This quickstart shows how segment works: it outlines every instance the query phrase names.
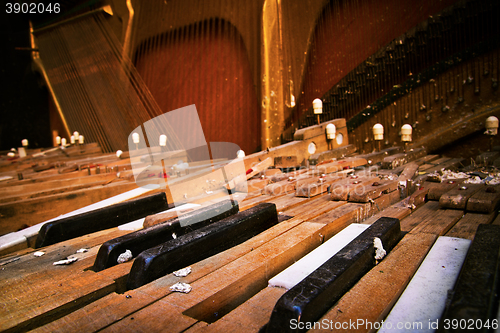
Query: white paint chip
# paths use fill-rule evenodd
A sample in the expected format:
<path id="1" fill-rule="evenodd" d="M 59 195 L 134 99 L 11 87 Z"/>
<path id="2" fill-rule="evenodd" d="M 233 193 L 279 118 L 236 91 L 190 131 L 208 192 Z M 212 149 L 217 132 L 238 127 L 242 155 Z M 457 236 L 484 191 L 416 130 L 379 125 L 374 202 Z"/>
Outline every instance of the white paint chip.
<path id="1" fill-rule="evenodd" d="M 189 284 L 185 283 L 178 282 L 169 288 L 170 290 L 171 291 L 176 292 L 189 293 L 192 289 L 192 288 Z"/>
<path id="2" fill-rule="evenodd" d="M 117 259 L 117 263 L 120 264 L 128 261 L 132 259 L 133 257 L 131 251 L 127 249 L 124 253 L 120 254 L 118 258 Z"/>
<path id="3" fill-rule="evenodd" d="M 181 269 L 177 271 L 173 272 L 174 276 L 179 277 L 184 277 L 190 274 L 192 271 L 191 267 L 188 267 Z"/>
<path id="4" fill-rule="evenodd" d="M 73 258 L 69 258 L 55 262 L 54 261 L 53 265 L 68 265 L 73 263 L 77 261 L 79 259 L 75 257 Z"/>
<path id="5" fill-rule="evenodd" d="M 374 238 L 375 257 L 376 260 L 381 260 L 385 257 L 386 253 L 385 248 L 384 250 L 383 245 L 381 239 L 377 237 Z"/>
<path id="6" fill-rule="evenodd" d="M 38 252 L 34 252 L 33 255 L 36 257 L 40 257 L 44 255 L 45 253 L 41 251 L 36 251 Z"/>

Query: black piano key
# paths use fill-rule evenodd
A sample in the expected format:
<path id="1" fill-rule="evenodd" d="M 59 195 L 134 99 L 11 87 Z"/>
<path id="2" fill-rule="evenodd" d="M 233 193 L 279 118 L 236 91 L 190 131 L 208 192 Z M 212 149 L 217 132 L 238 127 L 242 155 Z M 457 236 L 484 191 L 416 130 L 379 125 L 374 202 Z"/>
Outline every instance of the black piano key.
<path id="1" fill-rule="evenodd" d="M 205 207 L 196 210 L 185 214 L 180 217 L 176 217 L 160 224 L 125 235 L 105 242 L 99 249 L 94 265 L 94 270 L 99 271 L 116 265 L 118 256 L 128 250 L 131 250 L 133 257 L 148 249 L 197 229 L 235 214 L 240 210 L 237 201 L 225 200 L 224 201 Z"/>
<path id="2" fill-rule="evenodd" d="M 275 204 L 267 203 L 262 203 L 256 206 L 224 219 L 147 250 L 138 255 L 134 262 L 127 280 L 127 289 L 135 289 L 160 277 L 209 257 L 243 242 L 251 238 L 278 223 L 278 216 Z"/>
<path id="3" fill-rule="evenodd" d="M 376 265 L 374 257 L 374 238 L 379 237 L 386 251 L 390 251 L 397 243 L 401 237 L 400 225 L 399 220 L 394 218 L 382 217 L 360 235 L 303 280 L 288 291 L 279 299 L 274 308 L 269 322 L 264 329 L 268 332 L 292 332 L 299 331 L 299 322 L 312 322 L 317 320 L 329 309 L 365 274 Z"/>
<path id="4" fill-rule="evenodd" d="M 42 226 L 38 234 L 35 247 L 38 248 L 81 236 L 98 231 L 118 226 L 161 211 L 167 210 L 169 207 L 165 193 L 162 192 L 141 198 L 135 199 L 105 207 L 88 212 L 46 223 Z"/>

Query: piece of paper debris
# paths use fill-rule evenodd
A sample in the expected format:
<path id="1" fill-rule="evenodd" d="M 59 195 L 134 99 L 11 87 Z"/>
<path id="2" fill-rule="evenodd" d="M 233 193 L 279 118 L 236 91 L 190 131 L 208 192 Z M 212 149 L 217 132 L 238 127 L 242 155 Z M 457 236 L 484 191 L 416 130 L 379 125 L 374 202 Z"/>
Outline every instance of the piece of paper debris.
<path id="1" fill-rule="evenodd" d="M 179 282 L 170 287 L 170 291 L 176 292 L 189 293 L 192 289 L 192 287 L 188 284 Z"/>
<path id="2" fill-rule="evenodd" d="M 132 259 L 133 258 L 132 254 L 130 250 L 126 250 L 124 253 L 120 254 L 118 258 L 117 259 L 117 263 L 120 264 L 128 261 Z"/>
<path id="3" fill-rule="evenodd" d="M 77 261 L 79 259 L 77 258 L 66 258 L 68 259 L 61 260 L 53 263 L 53 265 L 67 265 L 72 264 L 72 263 Z"/>
<path id="4" fill-rule="evenodd" d="M 36 257 L 40 257 L 44 255 L 45 253 L 41 251 L 36 251 L 38 252 L 34 252 L 33 255 Z"/>
<path id="5" fill-rule="evenodd" d="M 190 274 L 192 270 L 191 267 L 187 267 L 185 268 L 184 268 L 174 272 L 172 273 L 177 277 L 184 277 Z"/>
<path id="6" fill-rule="evenodd" d="M 386 254 L 386 251 L 384 250 L 382 242 L 380 238 L 376 237 L 374 239 L 375 257 L 376 260 L 380 260 L 383 259 Z"/>
<path id="7" fill-rule="evenodd" d="M 82 248 L 76 251 L 78 253 L 83 253 L 88 252 L 88 249 Z"/>

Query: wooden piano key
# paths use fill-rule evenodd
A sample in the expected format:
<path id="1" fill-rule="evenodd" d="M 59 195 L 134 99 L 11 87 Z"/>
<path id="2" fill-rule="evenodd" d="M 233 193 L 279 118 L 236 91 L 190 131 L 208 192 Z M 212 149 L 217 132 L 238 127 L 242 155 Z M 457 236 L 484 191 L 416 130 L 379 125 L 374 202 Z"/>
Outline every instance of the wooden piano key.
<path id="1" fill-rule="evenodd" d="M 497 212 L 490 213 L 488 214 L 467 212 L 446 234 L 446 236 L 451 237 L 463 238 L 466 239 L 473 240 L 477 230 L 478 226 L 482 224 L 490 224 L 495 218 Z"/>
<path id="2" fill-rule="evenodd" d="M 363 185 L 363 191 L 352 191 L 349 196 L 349 202 L 369 202 L 379 197 L 383 194 L 391 193 L 398 190 L 399 181 L 383 180 L 381 181 L 377 181 L 367 185 Z"/>
<path id="3" fill-rule="evenodd" d="M 372 183 L 381 180 L 377 177 L 350 177 L 348 178 L 334 183 L 330 188 L 330 195 L 332 200 L 340 200 L 347 201 L 352 193 L 364 193 L 365 186 L 367 186 Z"/>
<path id="4" fill-rule="evenodd" d="M 494 211 L 498 207 L 500 200 L 500 185 L 493 186 L 486 186 L 482 187 L 479 191 L 472 195 L 467 202 L 466 207 L 467 211 L 483 213 L 490 213 Z"/>
<path id="5" fill-rule="evenodd" d="M 407 152 L 408 153 L 401 153 L 390 156 L 384 158 L 382 162 L 382 168 L 387 169 L 393 169 L 407 163 L 422 157 L 427 154 L 425 148 L 418 148 Z"/>
<path id="6" fill-rule="evenodd" d="M 486 185 L 482 184 L 475 184 L 463 183 L 455 188 L 447 192 L 440 197 L 439 201 L 440 207 L 445 208 L 465 210 L 469 198 Z"/>

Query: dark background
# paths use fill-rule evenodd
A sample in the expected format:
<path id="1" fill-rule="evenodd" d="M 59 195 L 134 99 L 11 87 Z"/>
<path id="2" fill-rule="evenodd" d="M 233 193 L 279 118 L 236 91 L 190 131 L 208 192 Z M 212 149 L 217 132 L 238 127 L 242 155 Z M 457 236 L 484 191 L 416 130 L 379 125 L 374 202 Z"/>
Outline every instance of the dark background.
<path id="1" fill-rule="evenodd" d="M 61 10 L 59 14 L 54 13 L 20 14 L 6 13 L 7 3 L 19 3 L 23 1 L 14 1 L 2 0 L 0 23 L 0 48 L 0 80 L 1 84 L 0 105 L 0 150 L 9 150 L 14 147 L 20 147 L 23 139 L 28 139 L 30 148 L 45 147 L 52 146 L 49 117 L 49 95 L 42 78 L 38 72 L 32 70 L 31 54 L 29 50 L 15 50 L 19 47 L 30 48 L 29 20 L 35 27 L 44 25 L 74 15 L 80 10 L 84 10 L 97 1 L 66 0 L 60 1 L 41 1 L 25 0 L 24 3 L 41 3 L 45 4 L 59 2 Z"/>

